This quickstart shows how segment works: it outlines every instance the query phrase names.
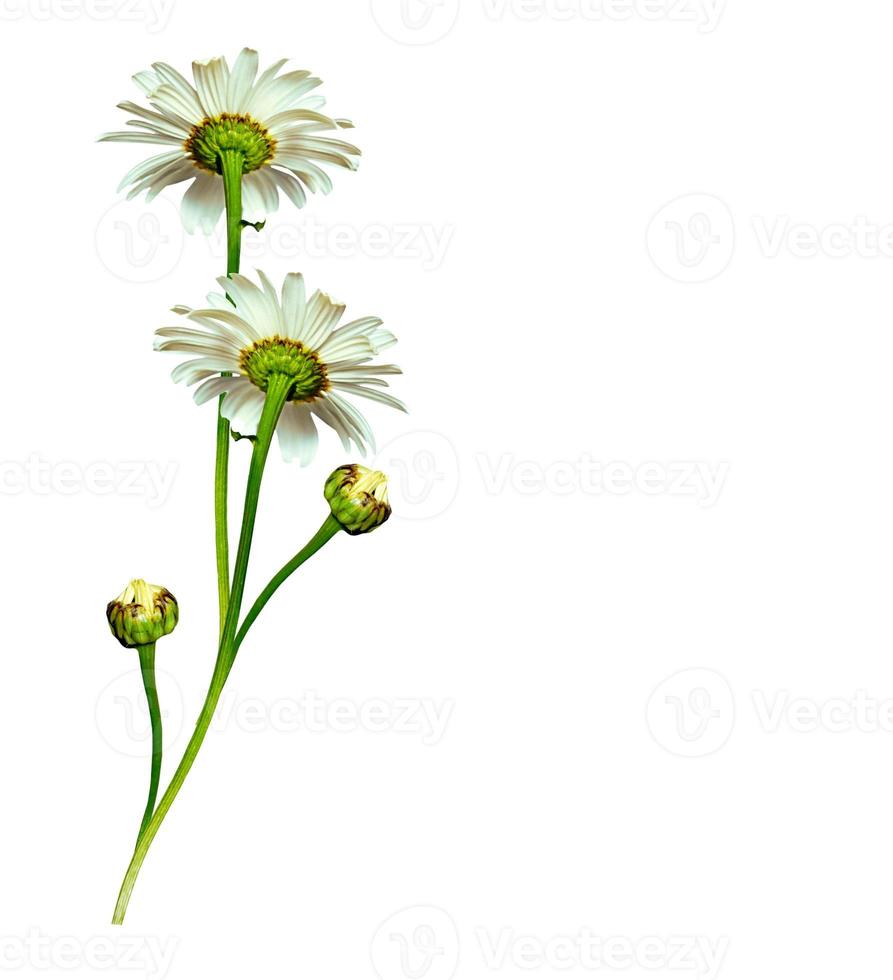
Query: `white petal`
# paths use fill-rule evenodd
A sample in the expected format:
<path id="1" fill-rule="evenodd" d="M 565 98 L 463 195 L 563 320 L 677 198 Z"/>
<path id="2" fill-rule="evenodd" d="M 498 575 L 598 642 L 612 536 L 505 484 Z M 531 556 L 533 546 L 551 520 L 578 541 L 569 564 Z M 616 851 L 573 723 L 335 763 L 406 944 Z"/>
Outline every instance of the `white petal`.
<path id="1" fill-rule="evenodd" d="M 199 227 L 206 234 L 212 233 L 224 209 L 223 181 L 217 176 L 212 174 L 200 174 L 184 196 L 181 206 L 182 220 L 187 231 L 191 234 Z"/>
<path id="2" fill-rule="evenodd" d="M 337 325 L 346 307 L 342 304 L 335 302 L 329 295 L 317 290 L 311 297 L 307 304 L 304 327 L 302 333 L 298 339 L 308 347 L 315 350 L 322 345 Z"/>
<path id="3" fill-rule="evenodd" d="M 177 136 L 183 141 L 190 133 L 192 128 L 177 116 L 155 112 L 147 109 L 129 101 L 119 103 L 118 108 L 130 112 L 139 117 L 152 123 L 171 135 Z"/>
<path id="4" fill-rule="evenodd" d="M 283 319 L 286 336 L 292 339 L 297 339 L 301 334 L 304 322 L 306 307 L 305 285 L 303 276 L 299 273 L 291 273 L 286 276 L 283 286 L 282 295 Z"/>
<path id="5" fill-rule="evenodd" d="M 266 172 L 271 179 L 276 182 L 279 188 L 291 201 L 296 207 L 300 209 L 306 204 L 306 195 L 300 182 L 293 174 L 285 171 L 270 167 Z"/>
<path id="6" fill-rule="evenodd" d="M 229 278 L 223 277 L 217 280 L 233 299 L 239 316 L 248 322 L 260 337 L 268 337 L 276 334 L 279 325 L 278 316 L 272 316 L 267 299 L 259 288 L 248 278 L 238 273 Z"/>
<path id="7" fill-rule="evenodd" d="M 309 409 L 301 405 L 292 403 L 286 405 L 277 426 L 277 432 L 283 457 L 287 463 L 298 459 L 302 466 L 308 465 L 315 455 L 318 443 L 318 434 Z"/>
<path id="8" fill-rule="evenodd" d="M 188 315 L 190 320 L 209 330 L 217 331 L 231 338 L 242 347 L 248 346 L 262 338 L 254 327 L 236 313 L 231 303 L 227 302 L 227 309 L 214 308 L 191 311 Z"/>
<path id="9" fill-rule="evenodd" d="M 204 62 L 193 62 L 193 69 L 198 95 L 202 106 L 207 116 L 217 116 L 227 111 L 227 93 L 229 78 L 229 71 L 224 57 L 216 57 Z"/>
<path id="10" fill-rule="evenodd" d="M 262 414 L 265 400 L 264 392 L 250 382 L 239 386 L 230 392 L 224 400 L 221 407 L 221 413 L 223 417 L 229 420 L 233 428 L 240 434 L 251 435 L 256 433 L 258 423 Z"/>
<path id="11" fill-rule="evenodd" d="M 233 368 L 230 359 L 206 357 L 201 357 L 180 363 L 172 372 L 171 378 L 177 383 L 184 383 L 190 385 L 213 374 L 229 371 Z"/>
<path id="12" fill-rule="evenodd" d="M 276 332 L 282 335 L 284 328 L 282 310 L 277 289 L 262 270 L 258 269 L 257 274 L 262 286 L 265 299 L 267 303 L 268 315 L 277 323 Z"/>
<path id="13" fill-rule="evenodd" d="M 215 377 L 202 383 L 195 391 L 193 396 L 196 403 L 200 405 L 220 395 L 231 391 L 243 384 L 252 384 L 242 377 Z"/>
<path id="14" fill-rule="evenodd" d="M 188 110 L 186 117 L 193 125 L 203 119 L 203 112 L 201 104 L 195 89 L 182 74 L 170 65 L 160 62 L 152 65 L 162 83 L 177 93 L 184 108 Z"/>
<path id="15" fill-rule="evenodd" d="M 244 107 L 247 102 L 248 95 L 252 88 L 258 69 L 258 52 L 249 48 L 244 48 L 237 57 L 230 75 L 227 93 L 227 107 L 229 112 L 236 114 L 244 112 Z"/>
<path id="16" fill-rule="evenodd" d="M 263 168 L 245 176 L 242 182 L 244 219 L 253 223 L 264 219 L 270 214 L 275 213 L 278 209 L 279 201 L 278 186 L 275 180 L 268 175 L 269 168 Z"/>
<path id="17" fill-rule="evenodd" d="M 364 397 L 371 400 L 376 401 L 403 412 L 408 412 L 406 405 L 394 397 L 384 392 L 374 389 L 367 388 L 360 384 L 343 382 L 333 382 L 333 388 L 346 392 L 355 396 Z"/>
<path id="18" fill-rule="evenodd" d="M 104 134 L 98 138 L 98 142 L 105 142 L 140 143 L 146 144 L 175 145 L 183 142 L 177 137 L 152 133 L 142 133 L 133 131 L 131 132 L 113 132 Z"/>
<path id="19" fill-rule="evenodd" d="M 245 112 L 257 118 L 263 117 L 267 114 L 261 111 L 268 91 L 280 69 L 286 64 L 287 59 L 281 59 L 265 70 L 254 84 L 245 104 Z"/>
<path id="20" fill-rule="evenodd" d="M 121 181 L 117 189 L 119 192 L 132 183 L 141 181 L 153 174 L 163 171 L 167 166 L 176 161 L 184 158 L 184 154 L 180 150 L 172 152 L 169 151 L 152 157 L 139 163 L 130 170 Z"/>

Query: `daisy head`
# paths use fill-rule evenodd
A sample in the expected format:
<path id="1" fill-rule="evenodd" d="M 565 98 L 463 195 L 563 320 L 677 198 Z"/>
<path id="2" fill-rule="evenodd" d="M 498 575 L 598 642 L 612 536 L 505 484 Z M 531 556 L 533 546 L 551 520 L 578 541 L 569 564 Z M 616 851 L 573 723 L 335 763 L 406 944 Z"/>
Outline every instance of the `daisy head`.
<path id="1" fill-rule="evenodd" d="M 316 419 L 336 430 L 346 451 L 353 443 L 362 455 L 376 448 L 373 433 L 366 419 L 345 396 L 362 397 L 406 412 L 404 404 L 383 390 L 389 386 L 385 377 L 402 373 L 394 364 L 372 364 L 373 357 L 397 342 L 376 317 L 367 317 L 340 324 L 346 307 L 318 290 L 307 298 L 302 274 L 288 274 L 280 293 L 262 272 L 258 272 L 260 287 L 242 275 L 217 280 L 225 293 L 211 293 L 207 309 L 173 308 L 191 324 L 157 330 L 155 349 L 196 355 L 173 369 L 173 380 L 191 385 L 201 382 L 194 395 L 199 405 L 224 394 L 220 411 L 239 435 L 256 435 L 267 391 L 273 377 L 289 379 L 288 398 L 276 428 L 284 459 L 306 465 L 313 459 L 318 441 Z"/>
<path id="2" fill-rule="evenodd" d="M 243 205 L 246 220 L 257 221 L 277 209 L 281 191 L 299 208 L 306 202 L 306 191 L 328 193 L 333 185 L 321 163 L 354 170 L 361 151 L 350 143 L 318 134 L 352 127 L 351 122 L 322 114 L 326 99 L 312 93 L 322 82 L 307 71 L 279 73 L 286 60 L 278 61 L 258 76 L 258 52 L 245 48 L 238 56 L 231 71 L 224 57 L 193 63 L 194 85 L 168 64 L 158 63 L 133 77 L 152 108 L 147 108 L 128 101 L 118 107 L 135 116 L 126 123 L 133 129 L 105 134 L 100 140 L 154 144 L 165 147 L 165 151 L 138 164 L 124 177 L 118 190 L 128 187 L 128 200 L 146 190 L 149 201 L 168 185 L 192 180 L 182 202 L 182 218 L 188 231 L 212 232 L 224 209 L 222 162 L 224 152 L 241 156 Z"/>

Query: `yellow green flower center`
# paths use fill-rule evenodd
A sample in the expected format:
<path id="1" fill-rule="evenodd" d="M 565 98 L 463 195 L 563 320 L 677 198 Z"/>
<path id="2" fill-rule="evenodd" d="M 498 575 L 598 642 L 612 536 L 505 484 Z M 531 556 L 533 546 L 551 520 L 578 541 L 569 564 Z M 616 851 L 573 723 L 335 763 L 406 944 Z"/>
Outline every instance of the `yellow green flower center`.
<path id="1" fill-rule="evenodd" d="M 195 126 L 185 143 L 185 148 L 195 163 L 203 169 L 216 173 L 221 173 L 220 155 L 225 151 L 235 151 L 241 154 L 243 159 L 243 174 L 256 170 L 273 159 L 276 143 L 265 127 L 247 115 L 238 115 L 225 113 L 215 117 L 207 118 Z"/>
<path id="2" fill-rule="evenodd" d="M 241 352 L 240 365 L 242 373 L 263 391 L 267 390 L 271 375 L 277 374 L 286 376 L 293 382 L 288 398 L 289 401 L 311 401 L 328 388 L 329 384 L 324 366 L 315 352 L 309 350 L 298 341 L 277 336 L 259 341 Z"/>

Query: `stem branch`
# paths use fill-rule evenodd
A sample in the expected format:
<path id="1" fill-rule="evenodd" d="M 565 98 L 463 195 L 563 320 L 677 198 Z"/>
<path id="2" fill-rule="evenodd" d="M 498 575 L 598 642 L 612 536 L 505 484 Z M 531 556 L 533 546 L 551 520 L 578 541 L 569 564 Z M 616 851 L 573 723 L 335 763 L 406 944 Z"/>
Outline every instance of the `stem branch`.
<path id="1" fill-rule="evenodd" d="M 293 383 L 292 379 L 281 375 L 272 375 L 269 381 L 263 412 L 258 427 L 249 472 L 240 538 L 235 565 L 231 595 L 213 676 L 198 722 L 175 774 L 138 842 L 121 887 L 112 923 L 120 926 L 123 922 L 134 886 L 148 851 L 166 815 L 177 796 L 197 756 L 211 723 L 232 663 L 232 650 L 239 618 L 256 518 L 262 477 L 276 426 Z"/>
<path id="2" fill-rule="evenodd" d="M 250 609 L 234 641 L 227 671 L 228 673 L 248 632 L 264 608 L 283 583 L 307 560 L 315 554 L 343 528 L 331 513 L 317 532 L 304 548 L 295 555 L 271 580 Z"/>

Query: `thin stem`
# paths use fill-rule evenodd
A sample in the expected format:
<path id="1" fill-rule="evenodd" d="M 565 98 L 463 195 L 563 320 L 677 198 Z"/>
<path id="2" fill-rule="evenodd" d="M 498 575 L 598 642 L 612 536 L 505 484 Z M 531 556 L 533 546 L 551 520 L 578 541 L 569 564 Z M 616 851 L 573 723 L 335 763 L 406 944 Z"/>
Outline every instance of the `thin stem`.
<path id="1" fill-rule="evenodd" d="M 246 616 L 233 644 L 228 671 L 231 667 L 246 635 L 264 608 L 283 583 L 307 560 L 315 554 L 342 529 L 341 524 L 330 514 L 317 532 L 304 548 L 300 551 L 274 576 L 255 602 Z"/>
<path id="2" fill-rule="evenodd" d="M 244 157 L 240 151 L 228 150 L 220 153 L 220 171 L 223 179 L 227 226 L 227 276 L 239 273 L 243 227 L 242 181 Z"/>
<path id="3" fill-rule="evenodd" d="M 230 423 L 222 417 L 221 411 L 224 395 L 218 400 L 218 411 L 216 441 L 215 486 L 215 530 L 220 629 L 221 637 L 224 629 L 229 602 L 230 576 L 228 515 L 228 481 L 230 442 Z"/>
<path id="4" fill-rule="evenodd" d="M 224 395 L 218 401 L 215 479 L 215 528 L 220 626 L 220 635 L 223 635 L 230 595 L 230 577 L 228 519 L 228 476 L 230 445 L 230 424 L 221 414 Z M 243 155 L 236 151 L 224 151 L 220 156 L 220 169 L 223 180 L 227 228 L 227 276 L 239 273 L 243 230 L 242 185 Z"/>
<path id="5" fill-rule="evenodd" d="M 134 886 L 148 851 L 166 815 L 177 796 L 197 756 L 211 723 L 231 666 L 230 655 L 236 632 L 252 543 L 263 473 L 275 429 L 293 383 L 290 378 L 274 374 L 270 380 L 253 450 L 248 479 L 240 540 L 236 560 L 230 601 L 213 677 L 197 724 L 180 764 L 139 841 L 121 887 L 112 923 L 122 925 Z"/>
<path id="6" fill-rule="evenodd" d="M 159 786 L 163 747 L 162 738 L 162 721 L 157 691 L 155 671 L 155 644 L 152 643 L 138 648 L 142 676 L 151 724 L 152 750 L 150 777 L 150 785 L 147 803 L 139 832 L 138 839 L 142 836 L 153 814 Z"/>

